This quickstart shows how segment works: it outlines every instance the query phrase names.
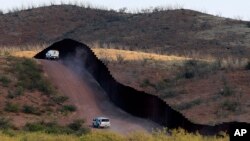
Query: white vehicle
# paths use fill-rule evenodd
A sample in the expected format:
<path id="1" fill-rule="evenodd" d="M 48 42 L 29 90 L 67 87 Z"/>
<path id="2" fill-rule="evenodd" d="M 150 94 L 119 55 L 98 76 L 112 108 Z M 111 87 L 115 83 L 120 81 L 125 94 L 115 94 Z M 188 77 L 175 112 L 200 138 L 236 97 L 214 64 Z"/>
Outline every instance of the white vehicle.
<path id="1" fill-rule="evenodd" d="M 99 128 L 100 127 L 104 128 L 105 126 L 106 128 L 111 126 L 110 121 L 108 118 L 104 117 L 97 117 L 95 118 L 94 118 L 92 123 L 93 127 Z"/>
<path id="2" fill-rule="evenodd" d="M 59 51 L 57 50 L 49 50 L 46 54 L 46 59 L 59 59 Z"/>

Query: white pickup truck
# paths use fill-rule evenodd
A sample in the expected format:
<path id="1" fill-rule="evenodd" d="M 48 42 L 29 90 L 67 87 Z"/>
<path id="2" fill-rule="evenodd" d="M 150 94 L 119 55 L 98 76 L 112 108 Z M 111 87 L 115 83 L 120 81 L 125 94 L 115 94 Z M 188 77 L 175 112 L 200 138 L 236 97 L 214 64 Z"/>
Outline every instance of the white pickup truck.
<path id="1" fill-rule="evenodd" d="M 105 126 L 106 128 L 111 126 L 110 121 L 108 118 L 104 117 L 97 117 L 95 118 L 94 118 L 92 123 L 93 127 L 99 128 L 100 127 L 104 128 Z"/>
<path id="2" fill-rule="evenodd" d="M 59 59 L 59 51 L 57 50 L 49 50 L 46 54 L 46 56 L 45 54 L 46 59 Z"/>

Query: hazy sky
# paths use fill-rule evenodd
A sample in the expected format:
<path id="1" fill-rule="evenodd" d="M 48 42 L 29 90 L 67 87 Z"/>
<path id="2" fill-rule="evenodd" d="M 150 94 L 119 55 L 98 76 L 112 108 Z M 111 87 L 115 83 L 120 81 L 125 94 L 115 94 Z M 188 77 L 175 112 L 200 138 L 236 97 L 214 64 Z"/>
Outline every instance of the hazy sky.
<path id="1" fill-rule="evenodd" d="M 240 17 L 245 20 L 250 20 L 250 0 L 0 0 L 0 10 L 1 8 L 4 12 L 5 11 L 14 7 L 21 7 L 22 5 L 27 7 L 29 5 L 35 5 L 48 4 L 51 2 L 59 4 L 62 1 L 66 3 L 70 2 L 69 1 L 73 2 L 77 1 L 79 2 L 88 3 L 95 6 L 102 7 L 110 8 L 114 9 L 118 9 L 123 7 L 127 7 L 129 9 L 136 9 L 152 7 L 158 6 L 179 5 L 184 7 L 184 8 L 197 10 L 202 11 L 206 11 L 207 13 L 220 15 L 222 16 L 229 17 L 233 18 Z"/>

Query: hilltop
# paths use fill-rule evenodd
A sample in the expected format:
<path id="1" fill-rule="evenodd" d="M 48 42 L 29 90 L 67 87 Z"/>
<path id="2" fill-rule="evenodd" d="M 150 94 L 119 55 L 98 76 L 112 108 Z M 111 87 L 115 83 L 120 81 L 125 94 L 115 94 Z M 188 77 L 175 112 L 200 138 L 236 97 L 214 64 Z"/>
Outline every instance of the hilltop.
<path id="1" fill-rule="evenodd" d="M 120 48 L 132 50 L 140 50 L 167 54 L 171 53 L 182 55 L 189 55 L 193 54 L 219 56 L 226 56 L 247 57 L 250 52 L 249 46 L 250 40 L 250 26 L 249 22 L 240 21 L 211 15 L 195 11 L 183 9 L 173 10 L 155 10 L 152 12 L 143 12 L 134 14 L 121 12 L 117 12 L 113 10 L 94 9 L 70 5 L 54 5 L 25 10 L 17 11 L 13 11 L 9 13 L 0 15 L 0 46 L 36 44 L 45 43 L 51 43 L 66 38 L 71 38 L 86 43 L 91 46 L 95 43 L 99 43 L 103 47 Z"/>

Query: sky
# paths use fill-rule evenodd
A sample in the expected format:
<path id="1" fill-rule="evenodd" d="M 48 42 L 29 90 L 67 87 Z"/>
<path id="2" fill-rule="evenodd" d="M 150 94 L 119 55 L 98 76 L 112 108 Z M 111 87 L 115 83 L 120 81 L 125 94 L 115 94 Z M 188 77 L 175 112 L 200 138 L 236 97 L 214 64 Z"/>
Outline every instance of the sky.
<path id="1" fill-rule="evenodd" d="M 13 8 L 27 7 L 31 5 L 37 6 L 46 5 L 50 4 L 51 2 L 56 4 L 60 4 L 62 2 L 66 3 L 70 2 L 75 3 L 76 1 L 79 3 L 84 3 L 99 7 L 103 7 L 109 9 L 114 9 L 116 10 L 125 7 L 132 11 L 138 9 L 154 7 L 160 6 L 165 7 L 173 6 L 174 7 L 182 7 L 186 9 L 191 9 L 195 10 L 225 17 L 235 18 L 250 21 L 250 0 L 4 0 L 0 0 L 0 9 L 5 12 Z"/>

